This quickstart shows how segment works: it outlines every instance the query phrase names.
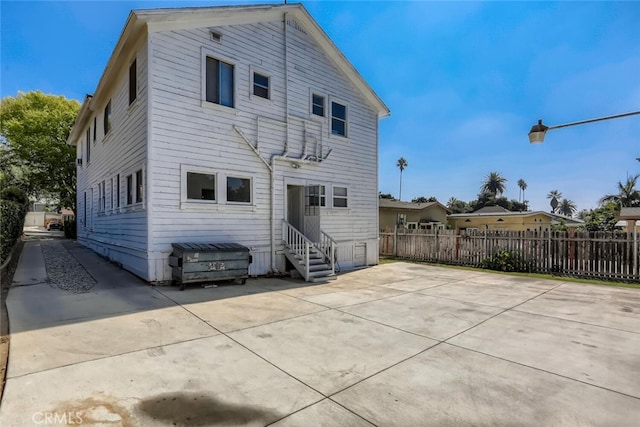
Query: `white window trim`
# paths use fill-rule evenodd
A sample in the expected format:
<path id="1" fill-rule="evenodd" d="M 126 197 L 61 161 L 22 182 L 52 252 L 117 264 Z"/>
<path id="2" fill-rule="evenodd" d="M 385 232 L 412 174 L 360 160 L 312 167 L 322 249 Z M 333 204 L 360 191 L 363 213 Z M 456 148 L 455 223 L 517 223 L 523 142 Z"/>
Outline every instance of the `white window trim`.
<path id="1" fill-rule="evenodd" d="M 210 208 L 219 204 L 220 196 L 220 173 L 210 168 L 181 164 L 180 185 L 181 183 L 181 209 L 195 208 L 210 209 Z M 207 200 L 187 199 L 187 174 L 188 172 L 214 175 L 215 179 L 215 200 Z"/>
<path id="2" fill-rule="evenodd" d="M 219 111 L 231 112 L 238 113 L 239 100 L 238 79 L 239 67 L 237 61 L 213 51 L 204 46 L 201 49 L 201 106 Z M 230 107 L 215 103 L 206 101 L 206 57 L 211 57 L 220 61 L 226 62 L 234 67 L 234 86 L 233 90 L 234 98 L 234 106 Z"/>
<path id="3" fill-rule="evenodd" d="M 345 185 L 332 185 L 331 190 L 331 207 L 332 209 L 343 210 L 347 210 L 351 208 L 349 200 L 350 198 L 350 190 L 349 186 Z M 347 195 L 346 197 L 340 196 L 337 197 L 341 198 L 345 198 L 347 202 L 347 206 L 345 207 L 340 207 L 335 206 L 334 202 L 335 194 L 335 189 L 336 187 L 341 188 L 345 188 L 347 191 Z"/>
<path id="4" fill-rule="evenodd" d="M 331 138 L 344 141 L 349 139 L 350 131 L 350 106 L 348 102 L 340 98 L 333 96 L 329 96 L 327 102 L 328 135 L 330 139 Z M 333 117 L 332 112 L 332 104 L 334 102 L 345 106 L 346 113 L 345 124 L 345 136 L 341 135 L 333 134 L 332 129 L 332 121 Z"/>
<path id="5" fill-rule="evenodd" d="M 252 101 L 256 101 L 265 103 L 271 106 L 273 95 L 273 83 L 272 74 L 262 69 L 252 65 L 249 65 L 249 97 Z M 262 75 L 268 78 L 268 98 L 264 98 L 253 94 L 254 85 L 254 73 Z"/>
<path id="6" fill-rule="evenodd" d="M 232 173 L 224 174 L 224 184 L 221 186 L 223 190 L 221 193 L 221 201 L 224 200 L 226 205 L 233 206 L 255 206 L 255 179 L 251 176 L 240 174 Z M 231 178 L 246 179 L 250 180 L 250 202 L 240 202 L 228 201 L 227 188 L 227 178 Z M 224 198 L 222 199 L 222 195 Z"/>
<path id="7" fill-rule="evenodd" d="M 329 98 L 323 91 L 315 90 L 311 87 L 309 90 L 309 115 L 310 119 L 315 121 L 322 122 L 326 123 L 328 119 L 328 105 L 327 105 Z M 313 95 L 322 96 L 324 99 L 324 116 L 318 116 L 313 113 Z"/>

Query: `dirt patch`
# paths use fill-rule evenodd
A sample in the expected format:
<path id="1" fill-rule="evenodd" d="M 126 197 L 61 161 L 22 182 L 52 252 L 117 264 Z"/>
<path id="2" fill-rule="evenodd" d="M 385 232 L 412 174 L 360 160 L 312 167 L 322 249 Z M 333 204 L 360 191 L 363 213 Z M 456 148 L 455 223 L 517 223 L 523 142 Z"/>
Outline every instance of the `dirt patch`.
<path id="1" fill-rule="evenodd" d="M 133 420 L 129 411 L 124 407 L 117 403 L 116 399 L 102 395 L 102 396 L 66 402 L 49 411 L 43 412 L 43 419 L 47 417 L 59 420 L 63 420 L 62 424 L 114 425 L 127 427 L 137 425 Z"/>

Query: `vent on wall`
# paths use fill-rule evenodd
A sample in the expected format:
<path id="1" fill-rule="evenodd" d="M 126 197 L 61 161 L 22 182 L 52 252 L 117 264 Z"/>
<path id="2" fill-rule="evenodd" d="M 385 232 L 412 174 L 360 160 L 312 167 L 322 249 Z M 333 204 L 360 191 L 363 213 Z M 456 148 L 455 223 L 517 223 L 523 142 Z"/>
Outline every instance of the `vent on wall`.
<path id="1" fill-rule="evenodd" d="M 220 43 L 221 41 L 222 36 L 221 34 L 214 31 L 210 31 L 210 36 L 211 40 Z"/>
<path id="2" fill-rule="evenodd" d="M 77 160 L 77 164 L 78 166 L 82 166 L 83 160 L 82 162 L 82 158 L 78 158 Z"/>

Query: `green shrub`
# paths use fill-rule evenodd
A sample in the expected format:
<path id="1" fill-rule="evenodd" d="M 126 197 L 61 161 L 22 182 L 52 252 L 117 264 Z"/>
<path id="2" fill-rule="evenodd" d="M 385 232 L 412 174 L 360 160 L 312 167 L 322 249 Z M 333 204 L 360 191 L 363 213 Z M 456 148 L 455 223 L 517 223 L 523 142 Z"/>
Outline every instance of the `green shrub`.
<path id="1" fill-rule="evenodd" d="M 64 223 L 64 231 L 65 237 L 72 239 L 76 239 L 77 237 L 77 224 L 75 219 L 67 219 Z"/>
<path id="2" fill-rule="evenodd" d="M 24 205 L 28 204 L 28 198 L 26 193 L 21 189 L 17 187 L 8 187 L 3 189 L 0 193 L 0 200 L 6 200 L 15 202 L 20 205 Z"/>
<path id="3" fill-rule="evenodd" d="M 526 260 L 518 254 L 507 250 L 502 250 L 490 258 L 483 260 L 482 264 L 482 268 L 507 272 L 531 272 L 535 271 L 535 264 Z"/>
<path id="4" fill-rule="evenodd" d="M 3 263 L 8 256 L 17 239 L 21 236 L 27 209 L 26 204 L 20 204 L 14 201 L 6 200 L 0 200 L 0 216 L 1 220 L 0 233 L 0 263 Z"/>

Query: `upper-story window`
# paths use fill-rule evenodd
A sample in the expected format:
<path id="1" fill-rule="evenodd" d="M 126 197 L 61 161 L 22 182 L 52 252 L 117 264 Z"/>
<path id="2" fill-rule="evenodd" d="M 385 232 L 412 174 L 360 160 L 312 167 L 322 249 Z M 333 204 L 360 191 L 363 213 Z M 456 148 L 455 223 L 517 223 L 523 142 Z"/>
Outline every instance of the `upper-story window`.
<path id="1" fill-rule="evenodd" d="M 334 101 L 331 101 L 331 134 L 341 136 L 347 137 L 347 106 Z"/>
<path id="2" fill-rule="evenodd" d="M 257 72 L 253 72 L 253 95 L 267 99 L 270 99 L 270 80 L 269 76 Z"/>
<path id="3" fill-rule="evenodd" d="M 234 107 L 234 65 L 225 62 L 209 56 L 206 56 L 206 101 L 229 107 Z"/>
<path id="4" fill-rule="evenodd" d="M 94 116 L 93 131 L 93 141 L 96 141 L 97 133 L 97 116 Z"/>
<path id="5" fill-rule="evenodd" d="M 111 118 L 111 101 L 110 99 L 104 110 L 104 116 L 103 120 L 104 128 L 104 134 L 107 135 L 110 130 L 112 125 Z"/>
<path id="6" fill-rule="evenodd" d="M 135 58 L 129 69 L 129 106 L 136 100 L 137 96 L 137 61 Z"/>
<path id="7" fill-rule="evenodd" d="M 312 114 L 317 116 L 324 117 L 325 115 L 325 97 L 320 95 L 314 94 L 312 94 Z"/>
<path id="8" fill-rule="evenodd" d="M 91 150 L 91 139 L 90 141 L 91 131 L 89 127 L 86 132 L 86 165 L 88 166 L 90 162 Z"/>

